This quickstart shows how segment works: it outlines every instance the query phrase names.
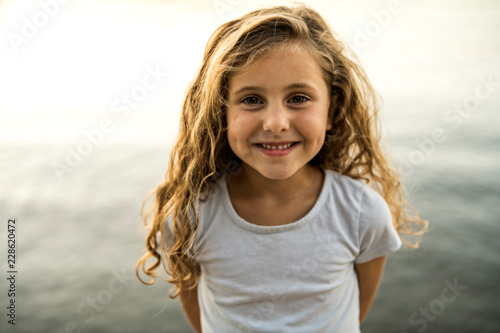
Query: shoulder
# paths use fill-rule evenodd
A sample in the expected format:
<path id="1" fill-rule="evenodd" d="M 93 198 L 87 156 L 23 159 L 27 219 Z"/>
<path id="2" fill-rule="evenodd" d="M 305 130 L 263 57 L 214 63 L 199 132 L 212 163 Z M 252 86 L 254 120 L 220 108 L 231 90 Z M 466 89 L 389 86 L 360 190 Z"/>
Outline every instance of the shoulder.
<path id="1" fill-rule="evenodd" d="M 367 186 L 362 182 L 364 181 L 358 179 L 354 179 L 350 177 L 336 172 L 331 170 L 325 170 L 325 174 L 330 183 L 328 184 L 333 198 L 337 204 L 341 204 L 343 206 L 347 206 L 351 209 L 357 210 L 358 209 L 364 192 Z"/>
<path id="2" fill-rule="evenodd" d="M 220 204 L 223 200 L 226 189 L 226 180 L 224 176 L 222 176 L 213 184 L 208 194 L 199 201 L 198 210 L 199 217 L 205 219 L 210 219 L 214 215 L 216 211 L 220 206 Z"/>
<path id="3" fill-rule="evenodd" d="M 388 208 L 387 204 L 382 196 L 360 179 L 355 179 L 331 170 L 325 170 L 326 173 L 330 175 L 331 183 L 330 185 L 334 194 L 338 197 L 349 201 L 360 210 L 366 211 L 377 210 Z"/>
<path id="4" fill-rule="evenodd" d="M 198 201 L 193 201 L 188 210 L 189 210 L 190 222 L 193 228 L 197 228 L 196 224 L 195 213 L 196 212 L 198 216 L 198 230 L 204 231 L 204 229 L 208 228 L 209 222 L 214 214 L 220 202 L 223 188 L 223 181 L 219 180 L 218 182 L 214 184 L 211 190 L 208 194 L 204 196 Z M 172 233 L 172 229 L 173 217 L 171 213 L 164 220 L 164 231 L 167 236 L 173 237 Z M 158 232 L 158 237 L 160 237 L 160 232 Z"/>
<path id="5" fill-rule="evenodd" d="M 362 263 L 381 256 L 387 255 L 399 249 L 401 242 L 394 226 L 391 211 L 383 196 L 363 181 L 333 171 L 325 170 L 327 177 L 330 194 L 327 205 L 324 210 L 327 221 L 329 228 L 335 232 L 341 231 L 341 237 L 338 242 L 344 244 L 349 251 L 350 257 L 356 263 Z"/>
<path id="6" fill-rule="evenodd" d="M 365 184 L 364 186 L 363 194 L 361 198 L 360 205 L 359 227 L 362 228 L 368 226 L 374 228 L 384 228 L 392 224 L 392 214 L 390 209 L 387 203 L 381 194 L 380 194 L 372 188 Z"/>
<path id="7" fill-rule="evenodd" d="M 324 172 L 332 177 L 332 181 L 336 183 L 338 185 L 347 188 L 359 188 L 363 186 L 364 185 L 363 181 L 359 179 L 355 179 L 343 174 L 337 172 L 332 170 L 325 169 Z"/>

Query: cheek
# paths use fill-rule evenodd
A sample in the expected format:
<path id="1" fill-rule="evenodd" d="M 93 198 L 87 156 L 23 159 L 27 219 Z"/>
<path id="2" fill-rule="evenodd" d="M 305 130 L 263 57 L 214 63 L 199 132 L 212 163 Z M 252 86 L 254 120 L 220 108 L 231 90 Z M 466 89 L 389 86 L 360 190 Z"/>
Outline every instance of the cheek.
<path id="1" fill-rule="evenodd" d="M 228 112 L 228 129 L 227 134 L 230 145 L 239 144 L 243 141 L 247 141 L 250 126 L 249 119 L 242 114 L 238 113 Z"/>
<path id="2" fill-rule="evenodd" d="M 228 125 L 227 136 L 228 142 L 231 148 L 234 150 L 235 146 L 239 140 L 238 135 L 237 136 L 238 131 L 234 126 L 232 123 L 229 127 Z"/>
<path id="3" fill-rule="evenodd" d="M 321 114 L 313 113 L 304 113 L 296 118 L 296 124 L 300 127 L 300 131 L 311 138 L 315 138 L 316 140 L 323 139 L 325 135 L 327 128 L 327 122 L 326 115 L 324 118 Z"/>

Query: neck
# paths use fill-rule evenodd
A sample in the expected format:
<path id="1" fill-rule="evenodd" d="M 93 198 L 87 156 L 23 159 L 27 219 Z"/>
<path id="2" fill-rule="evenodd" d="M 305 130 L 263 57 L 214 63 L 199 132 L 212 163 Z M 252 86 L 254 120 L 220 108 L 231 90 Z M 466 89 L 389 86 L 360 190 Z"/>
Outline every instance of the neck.
<path id="1" fill-rule="evenodd" d="M 253 168 L 243 165 L 240 172 L 235 176 L 231 176 L 229 181 L 228 188 L 229 192 L 248 199 L 259 199 L 275 202 L 280 202 L 289 201 L 301 196 L 314 184 L 323 183 L 323 172 L 318 168 L 308 164 L 289 178 L 281 180 L 270 179 L 263 176 Z"/>

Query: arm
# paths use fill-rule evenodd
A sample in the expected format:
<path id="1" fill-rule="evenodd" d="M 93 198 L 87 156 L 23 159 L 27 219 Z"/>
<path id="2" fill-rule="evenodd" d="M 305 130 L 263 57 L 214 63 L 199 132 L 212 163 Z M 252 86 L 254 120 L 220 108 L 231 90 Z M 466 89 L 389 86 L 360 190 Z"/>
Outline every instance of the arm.
<path id="1" fill-rule="evenodd" d="M 197 293 L 197 287 L 190 290 L 181 291 L 180 295 L 179 295 L 181 303 L 184 313 L 186 317 L 196 333 L 201 333 L 201 327 L 200 312 Z"/>
<path id="2" fill-rule="evenodd" d="M 376 294 L 382 275 L 386 259 L 386 256 L 383 256 L 364 263 L 358 264 L 354 264 L 358 277 L 360 304 L 360 324 L 363 322 L 370 309 L 371 306 L 375 298 Z"/>

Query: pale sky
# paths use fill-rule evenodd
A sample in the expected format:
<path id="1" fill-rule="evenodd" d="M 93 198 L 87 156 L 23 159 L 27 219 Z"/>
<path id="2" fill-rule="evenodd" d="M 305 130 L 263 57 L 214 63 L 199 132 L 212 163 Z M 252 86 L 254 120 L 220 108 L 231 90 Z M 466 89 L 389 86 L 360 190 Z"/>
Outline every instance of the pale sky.
<path id="1" fill-rule="evenodd" d="M 199 65 L 207 39 L 220 24 L 263 5 L 278 4 L 284 1 L 263 0 L 254 2 L 233 0 L 209 1 L 135 1 L 73 0 L 61 5 L 55 0 L 30 1 L 0 0 L 0 92 L 0 142 L 49 142 L 71 140 L 81 136 L 81 130 L 96 127 L 103 118 L 110 117 L 119 125 L 110 140 L 125 140 L 154 141 L 172 137 L 176 132 L 184 91 Z M 412 93 L 414 86 L 401 84 L 395 70 L 408 76 L 414 76 L 413 84 L 419 87 L 419 94 L 425 93 L 429 78 L 420 76 L 432 65 L 436 70 L 450 73 L 460 62 L 469 63 L 468 56 L 477 58 L 473 49 L 469 55 L 447 46 L 440 52 L 429 52 L 451 41 L 443 39 L 446 25 L 439 16 L 440 10 L 429 11 L 430 1 L 399 1 L 399 10 L 384 22 L 376 23 L 375 13 L 388 10 L 389 1 L 328 1 L 315 0 L 306 2 L 321 12 L 354 48 L 360 43 L 359 31 L 366 30 L 374 21 L 379 28 L 363 47 L 359 49 L 359 54 L 376 86 L 389 97 Z M 118 118 L 114 106 L 123 105 L 122 95 L 134 93 L 142 99 L 125 117 Z M 449 87 L 449 81 L 456 85 L 454 91 L 471 88 L 452 77 L 440 74 L 432 77 L 436 86 Z M 142 84 L 153 68 L 165 73 L 162 81 L 152 89 L 144 90 Z"/>

